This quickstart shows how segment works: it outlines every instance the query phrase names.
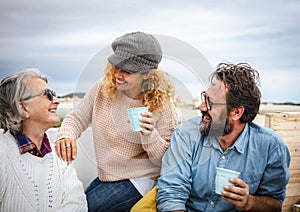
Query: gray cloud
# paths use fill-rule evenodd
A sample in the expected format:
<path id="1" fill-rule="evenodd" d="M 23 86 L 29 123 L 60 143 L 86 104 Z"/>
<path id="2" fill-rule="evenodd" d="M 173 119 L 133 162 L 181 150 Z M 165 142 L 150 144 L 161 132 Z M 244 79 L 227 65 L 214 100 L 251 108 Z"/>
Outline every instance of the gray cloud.
<path id="1" fill-rule="evenodd" d="M 300 1 L 294 0 L 285 2 L 277 0 L 273 1 L 215 1 L 202 1 L 196 0 L 185 2 L 177 0 L 173 1 L 120 0 L 92 1 L 75 0 L 71 1 L 54 1 L 17 0 L 13 1 L 0 1 L 0 78 L 27 67 L 37 67 L 53 78 L 55 88 L 61 93 L 66 93 L 74 91 L 76 84 L 89 60 L 98 52 L 111 43 L 113 39 L 127 32 L 140 30 L 155 34 L 172 36 L 188 43 L 200 51 L 214 67 L 220 61 L 228 61 L 235 62 L 246 61 L 262 73 L 263 77 L 262 86 L 265 101 L 289 101 L 300 102 L 300 94 L 295 94 L 294 90 L 300 90 L 300 83 L 292 86 L 288 81 L 300 76 L 295 74 L 300 66 L 300 31 Z M 272 84 L 271 78 L 281 78 L 283 71 L 286 77 L 281 81 L 275 81 L 278 85 L 272 89 L 268 89 Z"/>

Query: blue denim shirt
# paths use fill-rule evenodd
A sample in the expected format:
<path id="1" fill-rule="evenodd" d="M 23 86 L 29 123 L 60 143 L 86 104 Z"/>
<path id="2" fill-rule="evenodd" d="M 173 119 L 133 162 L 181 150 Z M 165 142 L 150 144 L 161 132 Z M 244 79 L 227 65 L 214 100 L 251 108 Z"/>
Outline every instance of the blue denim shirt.
<path id="1" fill-rule="evenodd" d="M 220 167 L 229 169 L 240 172 L 240 178 L 248 184 L 250 190 L 250 194 L 269 196 L 277 199 L 281 205 L 285 197 L 286 186 L 290 175 L 289 170 L 290 156 L 289 151 L 282 139 L 278 134 L 271 130 L 253 123 L 246 124 L 243 131 L 236 141 L 233 146 L 224 151 L 220 147 L 217 140 L 213 137 L 202 138 L 199 128 L 201 117 L 196 117 L 180 125 L 173 133 L 170 146 L 163 158 L 161 176 L 158 181 L 158 189 L 157 204 L 159 211 L 185 210 L 190 211 L 237 211 L 231 203 L 221 199 L 221 196 L 215 193 L 215 185 L 216 167 Z"/>

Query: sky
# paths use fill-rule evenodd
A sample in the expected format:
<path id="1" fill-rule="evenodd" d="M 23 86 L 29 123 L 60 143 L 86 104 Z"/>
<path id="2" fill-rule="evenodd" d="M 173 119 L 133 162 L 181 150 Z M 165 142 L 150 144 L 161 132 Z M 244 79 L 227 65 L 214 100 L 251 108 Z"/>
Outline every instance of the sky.
<path id="1" fill-rule="evenodd" d="M 260 72 L 261 82 L 262 101 L 280 103 L 287 102 L 300 103 L 300 0 L 283 1 L 275 0 L 257 1 L 259 0 L 245 1 L 240 0 L 224 1 L 213 0 L 209 1 L 196 0 L 184 1 L 174 0 L 170 1 L 154 0 L 149 1 L 141 0 L 67 0 L 63 1 L 57 0 L 46 1 L 42 0 L 18 0 L 10 1 L 0 0 L 0 79 L 26 68 L 34 67 L 39 69 L 50 78 L 49 84 L 60 95 L 78 91 L 86 91 L 92 83 L 100 79 L 103 75 L 102 71 L 108 57 L 111 53 L 110 43 L 116 38 L 128 32 L 141 31 L 153 34 L 158 38 L 162 45 L 165 54 L 159 67 L 167 72 L 176 84 L 179 96 L 198 96 L 200 92 L 206 88 L 207 78 L 210 72 L 221 62 L 229 62 L 233 63 L 246 62 Z"/>

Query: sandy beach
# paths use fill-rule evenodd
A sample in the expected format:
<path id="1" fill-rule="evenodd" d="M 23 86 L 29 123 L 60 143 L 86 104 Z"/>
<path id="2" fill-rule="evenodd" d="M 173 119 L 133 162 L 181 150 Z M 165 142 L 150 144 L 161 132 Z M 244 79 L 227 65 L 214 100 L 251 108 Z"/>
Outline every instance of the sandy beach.
<path id="1" fill-rule="evenodd" d="M 255 119 L 254 122 L 263 126 L 265 126 L 265 114 L 268 113 L 278 113 L 291 112 L 300 113 L 300 106 L 298 105 L 283 105 L 265 104 L 261 104 L 260 108 L 259 113 Z"/>
<path id="2" fill-rule="evenodd" d="M 267 104 L 261 104 L 260 108 L 259 113 L 255 119 L 254 122 L 262 126 L 265 126 L 265 114 L 268 113 L 273 113 L 292 112 L 296 112 L 300 113 L 300 105 L 287 105 Z M 194 110 L 192 105 L 179 105 L 177 107 L 179 115 L 181 121 L 185 121 L 189 119 L 198 115 L 200 115 L 200 111 L 196 109 L 195 108 Z"/>
<path id="3" fill-rule="evenodd" d="M 259 113 L 254 121 L 256 123 L 263 126 L 265 125 L 265 114 L 267 113 L 282 112 L 299 112 L 300 114 L 300 105 L 295 105 L 273 104 L 269 103 L 271 104 L 261 104 L 260 107 Z M 179 116 L 180 123 L 181 122 L 185 121 L 193 117 L 201 115 L 200 111 L 192 104 L 189 104 L 185 103 L 183 104 L 179 104 L 176 106 Z M 74 105 L 76 105 L 80 99 L 76 98 L 74 100 L 69 98 L 65 98 L 67 99 L 61 99 L 61 104 L 59 105 L 57 113 L 62 118 L 73 109 Z"/>

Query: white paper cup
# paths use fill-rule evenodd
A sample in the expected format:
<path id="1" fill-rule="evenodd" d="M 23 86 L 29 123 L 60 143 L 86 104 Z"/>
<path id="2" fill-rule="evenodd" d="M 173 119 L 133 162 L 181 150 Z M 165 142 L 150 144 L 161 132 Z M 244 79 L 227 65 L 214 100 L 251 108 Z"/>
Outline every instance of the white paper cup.
<path id="1" fill-rule="evenodd" d="M 127 109 L 128 116 L 132 127 L 133 131 L 141 131 L 143 129 L 140 125 L 140 118 L 142 117 L 141 113 L 144 112 L 148 111 L 148 107 L 135 107 L 137 108 L 133 108 Z"/>
<path id="2" fill-rule="evenodd" d="M 230 178 L 238 178 L 240 174 L 240 172 L 238 172 L 231 170 L 217 167 L 217 172 L 215 180 L 216 188 L 215 192 L 221 195 L 221 193 L 223 190 L 225 185 L 235 185 L 230 182 L 229 183 Z"/>

